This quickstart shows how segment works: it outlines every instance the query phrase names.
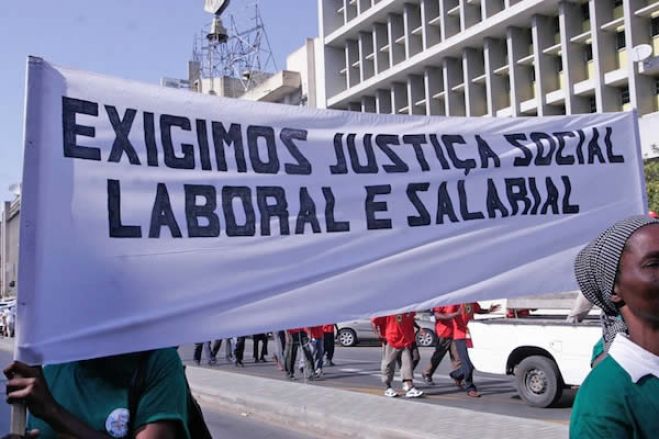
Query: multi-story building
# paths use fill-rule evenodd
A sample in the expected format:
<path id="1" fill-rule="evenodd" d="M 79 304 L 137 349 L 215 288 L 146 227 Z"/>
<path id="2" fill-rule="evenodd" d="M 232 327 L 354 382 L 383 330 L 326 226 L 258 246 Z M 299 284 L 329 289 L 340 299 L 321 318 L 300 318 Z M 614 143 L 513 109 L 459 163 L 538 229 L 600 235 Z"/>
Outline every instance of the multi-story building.
<path id="1" fill-rule="evenodd" d="M 659 155 L 659 131 L 651 127 L 659 121 L 659 0 L 319 0 L 319 22 L 323 51 L 319 68 L 323 73 L 325 85 L 319 94 L 319 106 L 345 110 L 416 115 L 480 116 L 536 116 L 638 110 L 642 144 L 646 158 Z"/>
<path id="2" fill-rule="evenodd" d="M 21 199 L 17 194 L 13 201 L 9 202 L 4 202 L 4 206 L 0 220 L 0 297 L 15 296 L 17 276 L 19 241 L 20 209 Z"/>

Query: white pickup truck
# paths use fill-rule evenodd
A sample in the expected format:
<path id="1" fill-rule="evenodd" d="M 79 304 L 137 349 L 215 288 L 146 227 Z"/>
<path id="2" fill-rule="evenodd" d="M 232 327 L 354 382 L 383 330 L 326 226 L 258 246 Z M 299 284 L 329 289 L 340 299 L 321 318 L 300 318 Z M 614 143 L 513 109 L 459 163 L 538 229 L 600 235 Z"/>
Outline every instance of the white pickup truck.
<path id="1" fill-rule="evenodd" d="M 537 407 L 548 407 L 559 400 L 564 388 L 581 384 L 590 370 L 590 363 L 593 346 L 602 335 L 598 316 L 588 316 L 582 323 L 574 324 L 566 322 L 568 312 L 575 300 L 577 292 L 525 298 L 508 299 L 506 309 L 537 309 L 526 317 L 507 318 L 501 317 L 474 320 L 469 323 L 469 329 L 474 346 L 470 351 L 471 360 L 478 371 L 492 373 L 514 375 L 517 390 L 520 396 L 527 404 Z"/>

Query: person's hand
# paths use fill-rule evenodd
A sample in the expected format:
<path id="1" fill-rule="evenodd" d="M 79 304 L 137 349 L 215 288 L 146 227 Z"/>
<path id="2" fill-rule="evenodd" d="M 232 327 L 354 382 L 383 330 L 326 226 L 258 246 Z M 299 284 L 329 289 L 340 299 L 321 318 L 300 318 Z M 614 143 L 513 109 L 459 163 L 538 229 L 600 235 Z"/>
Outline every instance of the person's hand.
<path id="1" fill-rule="evenodd" d="M 11 404 L 18 403 L 22 403 L 26 404 L 30 412 L 37 417 L 47 420 L 49 416 L 54 414 L 58 406 L 48 388 L 47 384 L 43 375 L 41 367 L 31 367 L 24 363 L 15 361 L 3 371 L 8 380 L 6 384 L 7 390 L 7 403 Z"/>

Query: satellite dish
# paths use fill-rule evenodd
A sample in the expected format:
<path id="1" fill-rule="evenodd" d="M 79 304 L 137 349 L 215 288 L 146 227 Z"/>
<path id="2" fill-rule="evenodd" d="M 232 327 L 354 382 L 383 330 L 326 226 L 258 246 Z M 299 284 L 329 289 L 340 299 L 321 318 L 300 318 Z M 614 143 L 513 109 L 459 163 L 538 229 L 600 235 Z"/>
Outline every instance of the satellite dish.
<path id="1" fill-rule="evenodd" d="M 21 194 L 21 184 L 19 183 L 14 183 L 9 186 L 9 191 L 16 196 L 20 196 Z"/>
<path id="2" fill-rule="evenodd" d="M 204 9 L 205 11 L 213 14 L 217 16 L 221 15 L 221 14 L 228 6 L 231 0 L 205 0 Z"/>
<path id="3" fill-rule="evenodd" d="M 631 52 L 631 57 L 632 61 L 637 62 L 643 61 L 652 55 L 653 49 L 651 45 L 647 44 L 641 44 L 634 47 Z"/>

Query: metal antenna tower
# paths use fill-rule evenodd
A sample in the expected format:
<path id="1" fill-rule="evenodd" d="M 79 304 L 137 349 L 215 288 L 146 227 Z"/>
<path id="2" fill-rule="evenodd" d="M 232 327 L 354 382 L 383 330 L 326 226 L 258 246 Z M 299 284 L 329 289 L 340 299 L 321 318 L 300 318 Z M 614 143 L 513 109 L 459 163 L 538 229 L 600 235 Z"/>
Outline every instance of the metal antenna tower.
<path id="1" fill-rule="evenodd" d="M 220 17 L 221 12 L 226 8 L 228 1 L 219 12 L 214 13 L 213 21 L 194 38 L 192 62 L 198 65 L 200 79 L 210 79 L 210 89 L 215 90 L 215 80 L 224 77 L 232 78 L 231 84 L 234 89 L 231 94 L 235 96 L 239 96 L 262 82 L 274 73 L 277 69 L 258 4 L 257 0 L 244 8 L 247 18 L 236 17 L 235 13 L 229 16 L 229 27 L 225 28 Z"/>

